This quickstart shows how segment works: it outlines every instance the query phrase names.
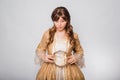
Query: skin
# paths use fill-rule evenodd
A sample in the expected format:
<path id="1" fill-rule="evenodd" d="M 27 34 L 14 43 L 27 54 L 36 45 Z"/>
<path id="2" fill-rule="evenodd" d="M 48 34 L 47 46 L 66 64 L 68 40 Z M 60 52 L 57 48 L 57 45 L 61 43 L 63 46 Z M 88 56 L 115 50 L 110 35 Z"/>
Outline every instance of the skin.
<path id="1" fill-rule="evenodd" d="M 65 39 L 66 38 L 66 34 L 65 27 L 67 23 L 65 20 L 60 17 L 58 21 L 53 21 L 53 22 L 56 27 L 56 31 L 55 36 L 57 36 L 58 38 Z M 44 56 L 44 58 L 45 62 L 54 63 L 54 56 L 52 55 L 48 55 Z M 67 58 L 67 63 L 72 64 L 76 62 L 77 62 L 77 60 L 74 55 L 72 55 Z M 58 36 L 59 36 L 60 37 L 58 37 Z"/>
<path id="2" fill-rule="evenodd" d="M 58 21 L 55 21 L 53 22 L 56 27 L 56 31 L 59 32 L 65 32 L 65 28 L 64 30 L 65 27 L 67 22 L 63 19 L 60 17 Z"/>

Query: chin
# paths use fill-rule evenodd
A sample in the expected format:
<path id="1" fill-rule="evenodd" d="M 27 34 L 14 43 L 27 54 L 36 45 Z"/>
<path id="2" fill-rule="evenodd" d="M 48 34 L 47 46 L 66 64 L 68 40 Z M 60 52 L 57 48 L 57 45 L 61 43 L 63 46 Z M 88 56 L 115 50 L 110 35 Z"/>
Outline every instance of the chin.
<path id="1" fill-rule="evenodd" d="M 58 31 L 63 31 L 65 29 L 58 29 Z"/>

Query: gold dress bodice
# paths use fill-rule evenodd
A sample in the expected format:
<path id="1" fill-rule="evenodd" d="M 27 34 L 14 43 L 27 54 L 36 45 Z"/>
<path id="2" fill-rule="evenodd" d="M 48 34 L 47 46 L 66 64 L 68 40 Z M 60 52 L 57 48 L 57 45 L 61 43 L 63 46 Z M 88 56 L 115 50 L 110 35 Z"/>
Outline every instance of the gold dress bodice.
<path id="1" fill-rule="evenodd" d="M 63 67 L 60 67 L 53 63 L 44 62 L 43 60 L 43 64 L 42 62 L 39 72 L 38 70 L 38 73 L 36 77 L 36 80 L 85 80 L 84 76 L 79 67 L 75 63 L 73 64 L 68 64 Z M 38 53 L 37 52 L 38 57 L 39 57 L 46 54 L 47 52 L 49 56 L 50 55 L 54 55 L 55 52 L 60 50 L 63 51 L 68 52 L 65 54 L 68 54 L 67 57 L 71 55 L 72 51 L 76 54 L 83 55 L 83 50 L 80 44 L 78 36 L 75 32 L 74 35 L 76 45 L 75 43 L 74 47 L 72 44 L 70 44 L 69 40 L 65 39 L 62 39 L 58 38 L 55 40 L 48 46 L 47 46 L 49 39 L 49 30 L 47 30 L 43 35 L 43 36 L 39 44 L 38 45 L 37 49 L 36 49 Z M 60 63 L 61 63 L 60 60 L 62 59 L 58 59 L 57 62 Z M 42 58 L 38 59 L 42 61 Z"/>
<path id="2" fill-rule="evenodd" d="M 67 62 L 66 61 L 67 57 L 66 59 L 67 50 L 69 46 L 69 43 L 67 39 L 55 39 L 54 42 L 52 53 L 53 54 L 55 54 L 55 64 L 57 65 L 56 70 L 56 80 L 66 80 L 64 79 L 65 75 L 65 69 L 64 68 Z"/>

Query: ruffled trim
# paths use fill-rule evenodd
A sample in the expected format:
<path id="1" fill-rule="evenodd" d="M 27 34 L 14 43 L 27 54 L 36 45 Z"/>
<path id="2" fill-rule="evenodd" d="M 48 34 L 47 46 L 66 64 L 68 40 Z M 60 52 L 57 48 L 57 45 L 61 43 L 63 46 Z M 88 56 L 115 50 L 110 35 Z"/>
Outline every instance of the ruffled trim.
<path id="1" fill-rule="evenodd" d="M 35 64 L 39 64 L 41 65 L 45 62 L 44 59 L 45 54 L 46 56 L 45 51 L 42 51 L 36 50 L 35 59 L 34 58 Z"/>

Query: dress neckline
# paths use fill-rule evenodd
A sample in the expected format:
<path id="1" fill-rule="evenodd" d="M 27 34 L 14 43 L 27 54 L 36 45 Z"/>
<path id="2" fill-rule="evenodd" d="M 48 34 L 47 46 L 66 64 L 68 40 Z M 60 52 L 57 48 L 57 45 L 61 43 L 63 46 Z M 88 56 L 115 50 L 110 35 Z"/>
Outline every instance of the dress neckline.
<path id="1" fill-rule="evenodd" d="M 63 39 L 61 38 L 54 37 L 53 45 L 52 54 L 56 51 L 55 48 L 56 44 L 62 42 L 65 42 L 66 46 L 66 48 L 65 52 L 68 52 L 69 45 L 69 41 L 67 37 Z M 59 41 L 60 41 L 61 42 L 59 42 Z"/>
<path id="2" fill-rule="evenodd" d="M 68 37 L 66 36 L 63 38 L 61 38 L 55 35 L 54 38 L 55 42 L 57 40 L 65 41 L 68 41 Z"/>

